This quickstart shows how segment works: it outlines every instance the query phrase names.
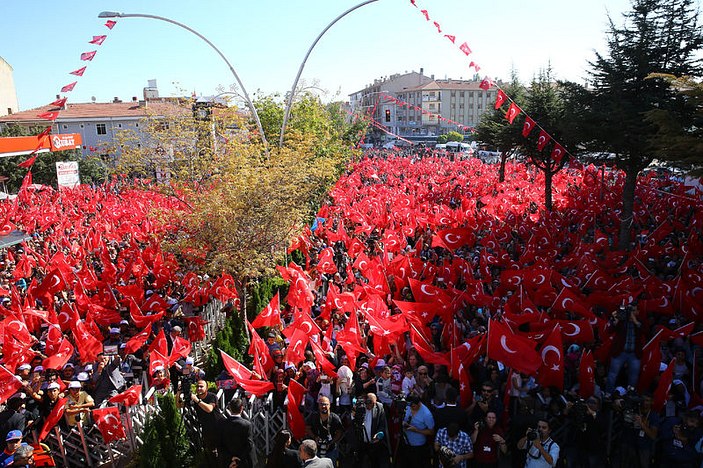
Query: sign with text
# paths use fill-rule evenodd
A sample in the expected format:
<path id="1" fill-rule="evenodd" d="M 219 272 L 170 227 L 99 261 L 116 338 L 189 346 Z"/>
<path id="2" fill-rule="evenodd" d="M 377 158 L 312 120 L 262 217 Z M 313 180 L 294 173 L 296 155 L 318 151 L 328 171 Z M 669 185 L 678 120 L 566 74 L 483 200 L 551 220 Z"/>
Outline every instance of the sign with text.
<path id="1" fill-rule="evenodd" d="M 58 183 L 58 188 L 72 188 L 80 184 L 79 169 L 78 161 L 69 161 L 67 162 L 56 162 L 56 166 Z"/>

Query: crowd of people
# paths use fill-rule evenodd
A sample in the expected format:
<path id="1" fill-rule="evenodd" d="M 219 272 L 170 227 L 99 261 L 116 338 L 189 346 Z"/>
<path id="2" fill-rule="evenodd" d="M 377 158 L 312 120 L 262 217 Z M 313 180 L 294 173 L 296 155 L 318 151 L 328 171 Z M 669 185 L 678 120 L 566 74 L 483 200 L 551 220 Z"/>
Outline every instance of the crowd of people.
<path id="1" fill-rule="evenodd" d="M 543 174 L 522 164 L 507 163 L 505 182 L 498 183 L 494 167 L 475 160 L 450 161 L 426 153 L 419 157 L 388 156 L 361 160 L 339 181 L 311 227 L 290 246 L 300 262 L 278 268 L 288 285 L 250 325 L 252 369 L 226 364 L 219 384 L 262 396 L 271 393 L 274 408 L 287 413 L 288 429 L 276 435 L 272 453 L 257 453 L 243 402 L 236 398 L 222 409 L 190 356 L 191 342 L 203 337 L 199 308 L 213 296 L 238 307 L 232 279 L 224 275 L 216 280 L 179 270 L 175 256 L 162 252 L 154 236 L 168 231 L 146 220 L 150 206 L 175 202 L 139 190 L 83 189 L 69 192 L 25 194 L 20 210 L 5 206 L 6 220 L 24 228 L 32 238 L 4 250 L 2 259 L 3 365 L 8 374 L 0 430 L 7 438 L 6 458 L 27 458 L 17 436 L 41 439 L 51 428 L 97 423 L 104 437 L 111 432 L 94 410 L 125 404 L 143 372 L 157 393 L 173 392 L 189 401 L 199 420 L 208 466 L 322 466 L 588 466 L 698 466 L 702 445 L 699 316 L 703 316 L 702 226 L 703 206 L 677 181 L 652 173 L 640 178 L 632 221 L 632 250 L 627 254 L 614 248 L 620 221 L 623 174 L 589 167 L 562 171 L 554 175 L 554 211 L 543 211 Z"/>

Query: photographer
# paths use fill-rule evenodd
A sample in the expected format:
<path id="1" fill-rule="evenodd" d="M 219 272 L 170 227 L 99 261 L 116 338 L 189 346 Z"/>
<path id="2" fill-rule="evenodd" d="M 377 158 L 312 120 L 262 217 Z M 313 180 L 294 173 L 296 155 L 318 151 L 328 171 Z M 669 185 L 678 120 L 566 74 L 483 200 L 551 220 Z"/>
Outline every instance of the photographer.
<path id="1" fill-rule="evenodd" d="M 338 415 L 332 412 L 329 398 L 325 397 L 320 397 L 318 401 L 318 411 L 311 414 L 306 425 L 306 431 L 310 434 L 317 444 L 319 456 L 329 458 L 335 465 L 339 455 L 339 451 L 338 444 L 344 435 L 343 426 L 341 420 Z"/>
<path id="2" fill-rule="evenodd" d="M 658 456 L 659 460 L 658 466 L 663 467 L 675 466 L 678 468 L 698 468 L 700 464 L 698 460 L 698 454 L 695 448 L 696 444 L 703 434 L 699 426 L 700 424 L 699 415 L 693 411 L 684 413 L 681 418 L 673 417 L 666 420 L 662 423 L 661 432 L 661 456 Z"/>
<path id="3" fill-rule="evenodd" d="M 518 441 L 517 448 L 523 450 L 527 449 L 527 454 L 525 468 L 540 468 L 555 467 L 558 461 L 560 448 L 558 444 L 550 438 L 551 430 L 549 422 L 543 419 L 539 419 L 537 425 L 537 429 L 529 428 L 524 436 Z"/>
<path id="4" fill-rule="evenodd" d="M 362 404 L 358 403 L 353 412 L 353 418 L 355 431 L 358 441 L 359 455 L 358 460 L 361 467 L 368 468 L 383 468 L 389 466 L 390 446 L 387 421 L 384 406 L 377 399 L 376 395 L 372 393 L 368 393 Z"/>
<path id="5" fill-rule="evenodd" d="M 615 466 L 626 467 L 639 466 L 639 468 L 650 468 L 654 444 L 657 439 L 660 420 L 659 414 L 652 409 L 652 396 L 647 394 L 640 397 L 633 392 L 628 392 L 622 397 L 613 401 L 613 405 L 623 422 L 623 427 L 621 443 L 621 450 L 615 455 L 618 459 Z"/>
<path id="6" fill-rule="evenodd" d="M 434 447 L 438 455 L 440 462 L 440 466 L 444 468 L 467 468 L 466 460 L 473 458 L 473 449 L 470 437 L 464 432 L 460 430 L 458 423 L 452 423 L 447 427 L 439 430 L 435 438 Z"/>
<path id="7" fill-rule="evenodd" d="M 570 444 L 563 449 L 570 467 L 597 468 L 604 466 L 606 457 L 605 450 L 606 445 L 604 437 L 607 432 L 608 423 L 600 408 L 600 401 L 595 397 L 591 396 L 585 401 L 568 402 L 565 410 L 570 426 Z"/>
<path id="8" fill-rule="evenodd" d="M 430 465 L 430 451 L 428 445 L 428 438 L 434 434 L 434 429 L 435 425 L 433 417 L 429 409 L 422 403 L 417 395 L 412 395 L 407 398 L 407 405 L 402 424 L 402 435 L 404 443 L 401 456 L 405 459 L 403 466 L 410 467 L 425 468 Z"/>
<path id="9" fill-rule="evenodd" d="M 486 416 L 484 421 L 477 421 L 474 426 L 471 436 L 471 440 L 475 448 L 474 461 L 474 468 L 497 468 L 499 460 L 499 450 L 504 456 L 507 452 L 507 445 L 502 431 L 497 425 L 497 416 L 494 412 L 489 411 Z"/>
<path id="10" fill-rule="evenodd" d="M 203 444 L 208 466 L 217 466 L 217 447 L 219 443 L 220 435 L 220 429 L 219 425 L 224 421 L 224 417 L 217 405 L 217 398 L 215 394 L 208 391 L 208 386 L 206 380 L 198 380 L 196 384 L 196 393 L 191 395 L 191 400 L 194 405 L 195 412 L 202 431 Z"/>

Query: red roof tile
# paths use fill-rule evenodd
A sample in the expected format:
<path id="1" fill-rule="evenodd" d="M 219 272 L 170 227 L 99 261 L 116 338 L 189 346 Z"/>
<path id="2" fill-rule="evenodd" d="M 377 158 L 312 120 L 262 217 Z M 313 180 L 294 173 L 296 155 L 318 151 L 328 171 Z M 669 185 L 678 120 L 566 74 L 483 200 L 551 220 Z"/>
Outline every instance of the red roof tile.
<path id="1" fill-rule="evenodd" d="M 57 122 L 66 119 L 79 119 L 94 120 L 102 118 L 136 117 L 141 118 L 157 115 L 187 114 L 191 112 L 189 106 L 179 106 L 169 102 L 149 101 L 146 106 L 140 106 L 138 102 L 107 103 L 68 103 L 66 108 L 61 110 Z M 4 123 L 21 122 L 41 121 L 36 114 L 58 109 L 49 105 L 0 117 L 0 122 Z"/>

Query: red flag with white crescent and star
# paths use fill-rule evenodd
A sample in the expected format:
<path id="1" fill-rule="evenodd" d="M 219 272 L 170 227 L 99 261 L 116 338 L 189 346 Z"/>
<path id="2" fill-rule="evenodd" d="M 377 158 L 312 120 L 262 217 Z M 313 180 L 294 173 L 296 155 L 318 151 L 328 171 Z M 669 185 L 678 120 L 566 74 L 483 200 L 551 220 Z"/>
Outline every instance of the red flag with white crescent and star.
<path id="1" fill-rule="evenodd" d="M 106 444 L 118 440 L 126 439 L 126 435 L 120 416 L 118 407 L 106 407 L 92 410 L 93 418 Z"/>
<path id="2" fill-rule="evenodd" d="M 564 382 L 563 348 L 561 332 L 558 326 L 555 326 L 545 341 L 540 351 L 541 359 L 541 365 L 538 371 L 537 380 L 543 387 L 556 387 L 560 390 L 563 390 Z"/>
<path id="3" fill-rule="evenodd" d="M 506 94 L 501 90 L 499 89 L 497 93 L 496 100 L 494 106 L 495 109 L 499 109 L 504 103 L 508 99 Z"/>
<path id="4" fill-rule="evenodd" d="M 265 327 L 263 326 L 273 327 L 281 324 L 280 309 L 280 298 L 278 290 L 268 304 L 257 316 L 251 324 L 252 327 L 256 328 Z"/>
<path id="5" fill-rule="evenodd" d="M 490 320 L 488 330 L 487 354 L 489 358 L 502 362 L 503 364 L 516 370 L 531 375 L 535 373 L 542 363 L 541 357 L 534 348 L 535 344 L 533 341 L 514 334 L 507 325 L 495 320 Z"/>

